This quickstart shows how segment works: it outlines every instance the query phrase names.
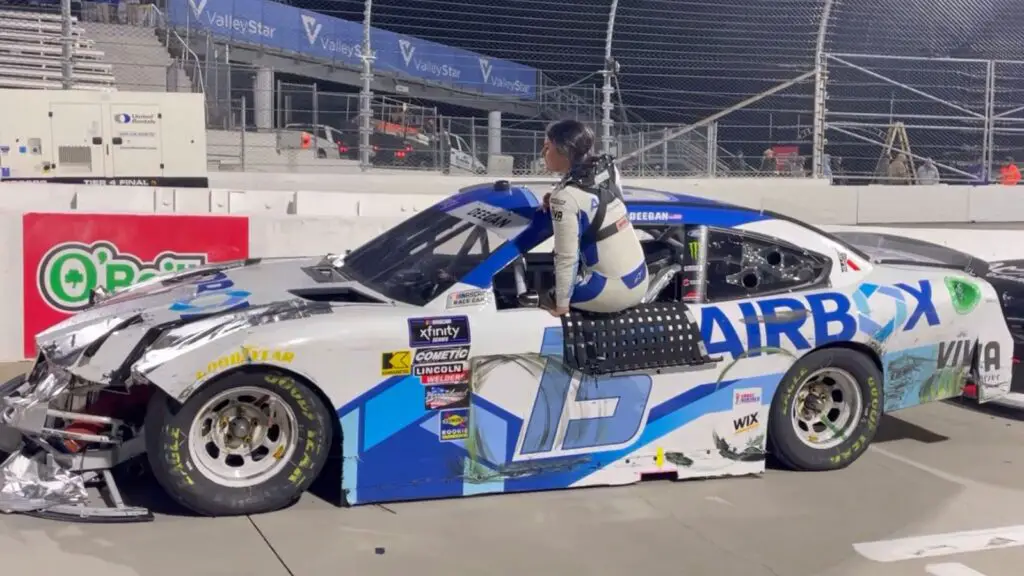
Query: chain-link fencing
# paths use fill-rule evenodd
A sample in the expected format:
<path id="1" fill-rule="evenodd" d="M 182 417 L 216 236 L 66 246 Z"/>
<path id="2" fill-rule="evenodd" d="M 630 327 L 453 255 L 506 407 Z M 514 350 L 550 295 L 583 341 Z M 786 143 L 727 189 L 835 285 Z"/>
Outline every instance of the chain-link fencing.
<path id="1" fill-rule="evenodd" d="M 989 180 L 1009 158 L 1024 158 L 1018 136 L 1024 128 L 1024 52 L 1021 32 L 1005 24 L 1013 12 L 1001 0 L 987 4 L 829 0 L 736 1 L 732 0 L 566 0 L 555 5 L 538 0 L 505 3 L 440 0 L 76 0 L 63 7 L 73 16 L 66 27 L 59 1 L 40 0 L 31 6 L 2 5 L 11 23 L 0 26 L 0 86 L 205 92 L 214 169 L 274 169 L 301 157 L 305 170 L 410 169 L 449 172 L 539 174 L 544 127 L 553 120 L 574 116 L 594 126 L 600 148 L 619 156 L 626 174 L 648 176 L 829 176 L 849 183 L 918 183 L 921 167 L 934 167 L 945 183 Z M 24 45 L 42 46 L 27 54 Z"/>

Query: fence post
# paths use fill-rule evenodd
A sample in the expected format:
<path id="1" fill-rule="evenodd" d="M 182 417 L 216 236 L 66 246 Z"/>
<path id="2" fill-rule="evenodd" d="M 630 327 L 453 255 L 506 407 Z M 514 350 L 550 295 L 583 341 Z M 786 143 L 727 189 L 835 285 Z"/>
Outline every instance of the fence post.
<path id="1" fill-rule="evenodd" d="M 669 158 L 669 128 L 665 127 L 662 131 L 662 144 L 661 148 L 662 164 L 662 176 L 667 177 L 669 172 L 668 164 Z"/>
<path id="2" fill-rule="evenodd" d="M 277 78 L 276 83 L 276 121 L 274 127 L 276 129 L 284 128 L 285 122 L 283 121 L 284 113 L 283 109 L 284 105 L 283 84 L 281 80 Z"/>
<path id="3" fill-rule="evenodd" d="M 996 62 L 989 60 L 986 66 L 986 98 L 985 121 L 983 141 L 982 176 L 983 182 L 993 181 L 992 175 L 995 153 L 995 125 L 996 121 L 995 114 L 996 82 Z"/>
<path id="4" fill-rule="evenodd" d="M 72 45 L 73 41 L 72 30 L 71 0 L 61 0 L 61 67 L 62 89 L 69 90 L 73 88 L 73 58 Z"/>
<path id="5" fill-rule="evenodd" d="M 363 23 L 362 60 L 362 86 L 360 92 L 360 142 L 359 147 L 360 167 L 362 171 L 370 170 L 370 144 L 372 111 L 371 107 L 372 99 L 372 84 L 373 72 L 372 65 L 373 57 L 371 43 L 371 28 L 372 0 L 364 0 L 364 19 Z"/>
<path id="6" fill-rule="evenodd" d="M 612 57 L 612 44 L 615 20 L 619 0 L 612 0 L 606 33 L 605 54 L 605 67 L 603 73 L 604 78 L 602 90 L 603 97 L 602 106 L 602 152 L 610 153 L 613 144 L 612 133 L 612 122 L 611 113 L 613 109 L 613 100 L 612 76 L 615 72 L 616 65 Z"/>
<path id="7" fill-rule="evenodd" d="M 319 98 L 318 85 L 315 81 L 312 85 L 312 107 L 313 119 L 312 123 L 313 129 L 312 140 L 313 144 L 312 149 L 314 158 L 318 158 L 319 144 L 319 132 L 318 128 L 319 124 Z"/>
<path id="8" fill-rule="evenodd" d="M 247 104 L 245 95 L 243 95 L 240 102 L 241 110 L 241 123 L 240 146 L 240 160 L 242 171 L 246 171 L 246 126 Z M 229 108 L 230 106 L 230 100 L 229 102 Z"/>
<path id="9" fill-rule="evenodd" d="M 833 0 L 825 0 L 817 38 L 815 56 L 815 78 L 813 124 L 812 175 L 816 178 L 824 177 L 824 166 L 823 162 L 824 154 L 826 123 L 826 101 L 827 71 L 825 49 L 825 42 L 827 35 L 827 30 L 833 5 Z"/>
<path id="10" fill-rule="evenodd" d="M 716 151 L 717 145 L 717 133 L 718 123 L 714 122 L 707 126 L 706 143 L 706 164 L 707 176 L 714 179 L 717 175 Z"/>

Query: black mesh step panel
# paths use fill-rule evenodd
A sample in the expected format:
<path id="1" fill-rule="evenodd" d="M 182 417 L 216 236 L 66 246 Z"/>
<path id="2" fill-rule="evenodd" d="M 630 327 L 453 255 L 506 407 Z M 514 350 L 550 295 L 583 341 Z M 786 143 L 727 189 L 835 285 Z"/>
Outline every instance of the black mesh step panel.
<path id="1" fill-rule="evenodd" d="M 563 356 L 565 365 L 569 368 L 591 375 L 682 366 L 700 365 L 718 361 L 709 357 L 701 336 L 699 327 L 685 303 L 646 303 L 620 313 L 602 314 L 572 310 L 562 317 L 564 348 Z"/>

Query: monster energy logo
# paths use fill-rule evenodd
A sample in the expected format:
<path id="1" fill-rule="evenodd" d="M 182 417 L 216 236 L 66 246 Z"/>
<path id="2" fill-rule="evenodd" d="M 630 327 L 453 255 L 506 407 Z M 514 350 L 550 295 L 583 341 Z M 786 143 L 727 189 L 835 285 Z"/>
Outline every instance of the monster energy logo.
<path id="1" fill-rule="evenodd" d="M 699 256 L 699 249 L 700 245 L 699 241 L 692 241 L 688 243 L 689 247 L 690 255 L 692 260 L 697 260 Z"/>
<path id="2" fill-rule="evenodd" d="M 75 312 L 88 308 L 91 292 L 100 286 L 110 293 L 161 274 L 178 271 L 206 264 L 207 258 L 205 254 L 179 254 L 167 251 L 160 254 L 151 262 L 146 262 L 131 254 L 120 252 L 114 243 L 100 241 L 88 245 L 80 243 L 64 243 L 56 245 L 45 254 L 40 263 L 37 275 L 37 287 L 41 296 L 54 309 L 65 312 Z"/>

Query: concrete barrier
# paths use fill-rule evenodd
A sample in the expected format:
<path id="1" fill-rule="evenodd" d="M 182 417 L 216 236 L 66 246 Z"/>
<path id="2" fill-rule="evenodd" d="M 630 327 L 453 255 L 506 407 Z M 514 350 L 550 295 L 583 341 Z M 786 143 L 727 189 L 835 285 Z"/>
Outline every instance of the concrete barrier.
<path id="1" fill-rule="evenodd" d="M 246 224 L 243 254 L 251 256 L 283 256 L 337 252 L 353 248 L 464 186 L 480 182 L 480 178 L 397 176 L 348 178 L 330 176 L 328 184 L 306 188 L 248 190 L 237 188 L 194 189 L 109 187 L 35 184 L 7 184 L 0 186 L 0 270 L 6 281 L 0 284 L 0 362 L 23 359 L 26 337 L 23 310 L 27 298 L 39 296 L 39 254 L 26 260 L 27 243 L 39 244 L 38 231 L 24 232 L 24 214 L 34 212 L 81 214 L 87 224 L 91 214 L 119 215 L 134 233 L 117 234 L 116 248 L 136 267 L 149 265 L 156 254 L 143 254 L 152 247 L 146 238 L 155 234 L 143 221 L 156 215 L 166 228 L 168 218 L 180 218 L 204 230 L 240 220 Z M 859 224 L 997 222 L 1024 221 L 1024 209 L 1017 209 L 1012 189 L 997 187 L 832 187 L 816 181 L 775 178 L 762 180 L 629 180 L 632 185 L 706 196 L 756 208 L 772 209 L 830 229 Z M 1024 231 L 943 229 L 937 228 L 879 229 L 942 244 L 988 260 L 1020 256 L 1019 241 Z M 185 232 L 183 243 L 167 246 L 183 261 L 195 256 Z M 307 185 L 313 178 L 289 174 L 289 185 Z M 195 218 L 222 218 L 214 225 L 195 224 Z M 104 232 L 81 240 L 88 243 L 107 239 Z"/>
<path id="2" fill-rule="evenodd" d="M 197 214 L 212 213 L 332 216 L 345 218 L 405 216 L 426 207 L 464 187 L 486 181 L 478 177 L 450 177 L 412 174 L 384 175 L 321 175 L 240 173 L 211 175 L 212 189 L 190 189 L 8 183 L 0 187 L 0 210 L 27 210 Z M 821 180 L 776 178 L 668 179 L 628 179 L 631 186 L 701 196 L 753 208 L 770 210 L 818 224 L 850 225 L 916 223 L 1011 222 L 1024 221 L 1024 203 L 1016 201 L 1020 189 L 998 186 L 831 186 Z M 527 180 L 543 187 L 553 182 L 551 178 Z"/>

